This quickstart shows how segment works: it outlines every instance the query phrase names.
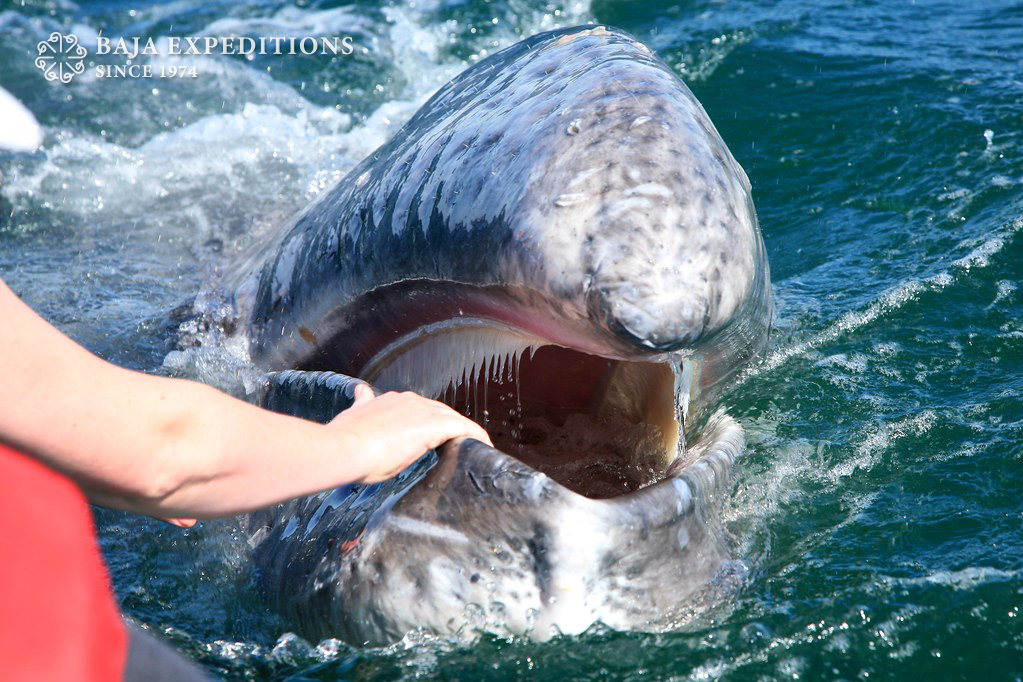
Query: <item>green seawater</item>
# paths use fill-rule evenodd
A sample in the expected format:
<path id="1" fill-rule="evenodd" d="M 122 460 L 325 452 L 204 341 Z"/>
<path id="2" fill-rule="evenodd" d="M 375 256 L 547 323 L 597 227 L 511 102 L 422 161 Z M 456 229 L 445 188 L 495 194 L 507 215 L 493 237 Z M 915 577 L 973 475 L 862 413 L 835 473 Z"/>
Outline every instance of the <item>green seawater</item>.
<path id="1" fill-rule="evenodd" d="M 419 636 L 383 650 L 296 641 L 249 589 L 244 540 L 229 521 L 184 532 L 144 519 L 98 509 L 101 541 L 123 609 L 220 677 L 256 679 L 830 679 L 1019 680 L 1023 675 L 1023 35 L 1023 4 L 1016 2 L 839 2 L 726 0 L 687 2 L 432 1 L 406 4 L 307 2 L 16 2 L 0 1 L 0 85 L 22 98 L 47 129 L 45 148 L 32 156 L 0 156 L 0 276 L 45 316 L 91 349 L 120 364 L 157 373 L 175 341 L 174 310 L 217 276 L 215 267 L 278 226 L 395 131 L 430 93 L 475 60 L 536 31 L 591 21 L 622 27 L 653 48 L 691 86 L 750 179 L 772 270 L 778 320 L 767 355 L 730 389 L 724 405 L 747 429 L 749 448 L 722 509 L 739 567 L 725 599 L 674 633 L 642 634 L 600 630 L 540 643 L 486 636 L 469 647 Z M 227 33 L 352 35 L 363 49 L 351 58 L 198 58 L 196 79 L 78 79 L 66 87 L 45 83 L 32 63 L 36 43 L 53 31 L 144 37 Z"/>

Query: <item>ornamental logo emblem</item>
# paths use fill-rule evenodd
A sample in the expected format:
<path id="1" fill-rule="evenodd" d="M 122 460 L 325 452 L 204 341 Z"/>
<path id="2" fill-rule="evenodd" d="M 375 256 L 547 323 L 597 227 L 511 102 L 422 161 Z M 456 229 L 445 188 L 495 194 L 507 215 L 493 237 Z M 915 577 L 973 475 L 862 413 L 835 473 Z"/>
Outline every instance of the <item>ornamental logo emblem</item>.
<path id="1" fill-rule="evenodd" d="M 84 60 L 87 55 L 85 48 L 79 45 L 77 37 L 73 35 L 65 36 L 57 32 L 53 32 L 48 39 L 38 43 L 39 56 L 35 59 L 35 65 L 44 72 L 45 80 L 69 83 L 75 75 L 81 74 L 85 68 Z"/>

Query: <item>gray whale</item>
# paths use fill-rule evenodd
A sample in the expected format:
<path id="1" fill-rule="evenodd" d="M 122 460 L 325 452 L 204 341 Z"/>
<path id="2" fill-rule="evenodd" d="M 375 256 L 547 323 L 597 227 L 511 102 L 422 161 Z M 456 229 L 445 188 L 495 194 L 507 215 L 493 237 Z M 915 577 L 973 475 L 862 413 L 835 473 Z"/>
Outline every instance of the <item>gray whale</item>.
<path id="1" fill-rule="evenodd" d="M 773 314 L 768 266 L 747 179 L 689 89 L 647 48 L 621 31 L 592 25 L 538 34 L 481 61 L 444 86 L 396 135 L 299 216 L 274 248 L 237 288 L 236 303 L 253 362 L 271 372 L 263 403 L 274 409 L 326 420 L 351 403 L 352 375 L 385 390 L 409 389 L 447 401 L 488 426 L 497 450 L 471 440 L 448 444 L 390 482 L 365 488 L 346 487 L 249 516 L 255 558 L 267 598 L 306 637 L 340 637 L 355 643 L 386 644 L 417 628 L 445 635 L 489 630 L 538 638 L 581 632 L 598 622 L 614 628 L 655 630 L 671 626 L 693 608 L 729 555 L 715 510 L 744 444 L 742 428 L 715 407 L 730 378 L 765 346 Z"/>

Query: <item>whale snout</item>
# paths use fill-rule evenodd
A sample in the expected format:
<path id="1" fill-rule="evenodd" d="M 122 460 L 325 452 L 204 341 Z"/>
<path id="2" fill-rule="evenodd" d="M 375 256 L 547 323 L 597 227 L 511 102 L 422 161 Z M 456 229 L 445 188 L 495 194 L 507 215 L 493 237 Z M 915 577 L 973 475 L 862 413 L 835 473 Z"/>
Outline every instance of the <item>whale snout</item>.
<path id="1" fill-rule="evenodd" d="M 765 267 L 756 254 L 759 245 L 752 228 L 756 217 L 748 213 L 739 224 L 726 226 L 722 223 L 709 227 L 676 222 L 664 224 L 664 228 L 636 230 L 631 236 L 623 236 L 623 229 L 606 230 L 592 239 L 589 260 L 592 264 L 585 288 L 587 313 L 591 321 L 629 345 L 656 352 L 667 352 L 694 347 L 735 319 L 740 308 L 756 291 L 757 267 Z"/>
<path id="2" fill-rule="evenodd" d="M 592 288 L 588 300 L 591 318 L 628 344 L 659 352 L 669 352 L 692 346 L 706 331 L 708 320 L 708 308 L 705 301 L 693 300 L 680 291 L 644 291 L 645 287 L 625 285 Z"/>

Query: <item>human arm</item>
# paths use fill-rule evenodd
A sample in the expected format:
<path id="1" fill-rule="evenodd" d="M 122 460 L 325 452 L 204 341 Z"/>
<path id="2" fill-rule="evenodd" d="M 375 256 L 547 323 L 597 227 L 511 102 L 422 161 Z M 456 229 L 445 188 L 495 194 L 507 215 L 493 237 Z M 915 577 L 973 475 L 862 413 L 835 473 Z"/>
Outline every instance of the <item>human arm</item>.
<path id="1" fill-rule="evenodd" d="M 199 383 L 144 374 L 117 367 L 89 353 L 37 315 L 0 280 L 0 397 L 0 440 L 35 457 L 74 479 L 96 504 L 163 517 L 218 517 L 251 510 L 347 483 L 374 483 L 395 475 L 426 451 L 456 437 L 466 436 L 490 443 L 482 428 L 442 404 L 410 393 L 388 394 L 370 399 L 362 392 L 357 403 L 326 425 L 268 412 Z"/>

